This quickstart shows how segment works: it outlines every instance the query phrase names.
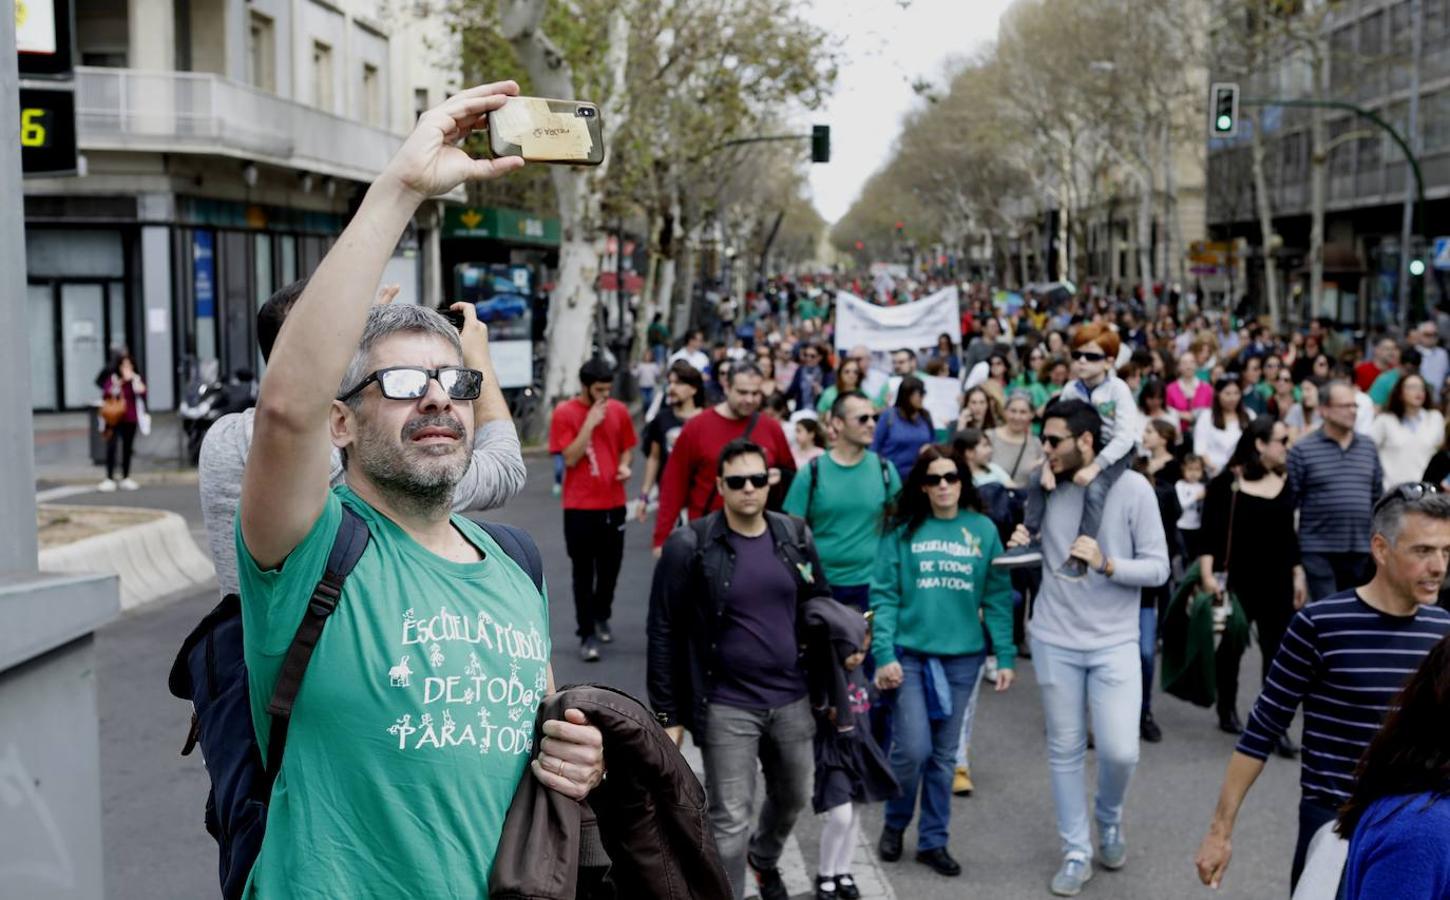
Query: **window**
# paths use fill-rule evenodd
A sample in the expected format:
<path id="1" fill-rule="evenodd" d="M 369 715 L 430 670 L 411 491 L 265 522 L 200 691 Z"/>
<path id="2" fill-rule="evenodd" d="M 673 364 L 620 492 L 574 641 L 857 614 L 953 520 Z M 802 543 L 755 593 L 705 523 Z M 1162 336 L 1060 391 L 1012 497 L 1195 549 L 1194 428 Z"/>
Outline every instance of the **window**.
<path id="1" fill-rule="evenodd" d="M 363 121 L 372 126 L 379 127 L 383 126 L 381 86 L 378 67 L 365 62 L 362 67 L 362 83 L 361 96 Z"/>
<path id="2" fill-rule="evenodd" d="M 420 118 L 422 114 L 430 108 L 429 97 L 429 93 L 427 88 L 416 88 L 413 93 L 413 103 L 414 121 Z"/>
<path id="3" fill-rule="evenodd" d="M 273 19 L 255 11 L 250 11 L 248 41 L 248 80 L 253 86 L 269 92 L 276 92 L 275 74 L 275 32 Z"/>
<path id="4" fill-rule="evenodd" d="M 312 47 L 312 68 L 313 102 L 315 106 L 328 111 L 334 111 L 334 79 L 332 46 L 315 40 Z"/>

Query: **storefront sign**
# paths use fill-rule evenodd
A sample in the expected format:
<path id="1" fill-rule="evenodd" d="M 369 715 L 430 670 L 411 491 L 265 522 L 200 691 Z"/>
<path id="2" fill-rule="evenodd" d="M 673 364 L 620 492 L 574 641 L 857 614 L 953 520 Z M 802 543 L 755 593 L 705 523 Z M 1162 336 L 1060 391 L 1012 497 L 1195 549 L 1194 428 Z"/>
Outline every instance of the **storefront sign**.
<path id="1" fill-rule="evenodd" d="M 193 235 L 193 281 L 195 304 L 195 314 L 197 318 L 213 318 L 215 314 L 215 273 L 214 234 L 208 231 L 196 231 Z"/>
<path id="2" fill-rule="evenodd" d="M 75 174 L 77 169 L 77 148 L 73 91 L 63 88 L 50 88 L 26 87 L 19 90 L 20 110 L 19 132 L 23 174 L 29 176 L 58 176 Z"/>
<path id="3" fill-rule="evenodd" d="M 497 240 L 516 243 L 558 246 L 560 242 L 560 226 L 558 218 L 538 216 L 524 211 L 495 207 L 449 207 L 445 213 L 443 237 L 451 239 L 466 238 Z"/>

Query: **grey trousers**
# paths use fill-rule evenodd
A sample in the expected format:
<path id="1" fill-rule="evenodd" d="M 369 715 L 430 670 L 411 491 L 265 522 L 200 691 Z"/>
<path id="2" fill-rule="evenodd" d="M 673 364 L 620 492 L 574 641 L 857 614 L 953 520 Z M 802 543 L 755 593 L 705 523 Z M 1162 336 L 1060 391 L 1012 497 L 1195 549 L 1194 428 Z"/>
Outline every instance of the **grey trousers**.
<path id="1" fill-rule="evenodd" d="M 811 797 L 814 774 L 813 738 L 816 727 L 807 697 L 768 711 L 746 710 L 713 703 L 707 708 L 707 744 L 702 748 L 711 825 L 722 864 L 738 900 L 744 897 L 746 852 L 760 867 L 774 867 L 798 817 Z M 751 834 L 750 821 L 755 792 L 757 761 L 765 779 L 765 798 L 756 829 Z"/>

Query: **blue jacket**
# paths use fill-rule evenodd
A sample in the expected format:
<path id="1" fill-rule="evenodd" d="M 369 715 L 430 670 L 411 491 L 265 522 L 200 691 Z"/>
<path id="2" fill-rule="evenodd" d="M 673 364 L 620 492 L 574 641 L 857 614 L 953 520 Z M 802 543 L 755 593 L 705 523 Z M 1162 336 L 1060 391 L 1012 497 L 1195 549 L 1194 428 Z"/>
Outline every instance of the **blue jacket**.
<path id="1" fill-rule="evenodd" d="M 875 452 L 895 465 L 904 485 L 922 447 L 934 442 L 934 428 L 929 415 L 924 409 L 915 423 L 902 418 L 896 407 L 888 407 L 878 421 L 872 446 Z"/>

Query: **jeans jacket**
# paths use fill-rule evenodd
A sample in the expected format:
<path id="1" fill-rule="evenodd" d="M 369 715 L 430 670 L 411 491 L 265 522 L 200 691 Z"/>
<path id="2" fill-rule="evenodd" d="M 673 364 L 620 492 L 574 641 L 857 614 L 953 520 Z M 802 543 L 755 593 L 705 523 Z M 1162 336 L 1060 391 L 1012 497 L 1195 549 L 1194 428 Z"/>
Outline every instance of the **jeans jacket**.
<path id="1" fill-rule="evenodd" d="M 706 743 L 705 724 L 708 692 L 717 660 L 714 640 L 721 630 L 728 588 L 734 569 L 734 553 L 729 544 L 724 511 L 718 511 L 675 530 L 666 541 L 652 583 L 647 629 L 647 684 L 650 704 L 663 726 L 684 725 L 701 747 Z M 777 557 L 795 574 L 798 608 L 812 597 L 831 595 L 808 525 L 802 519 L 769 511 L 765 514 Z M 800 619 L 797 615 L 797 634 L 791 637 L 800 646 Z"/>

